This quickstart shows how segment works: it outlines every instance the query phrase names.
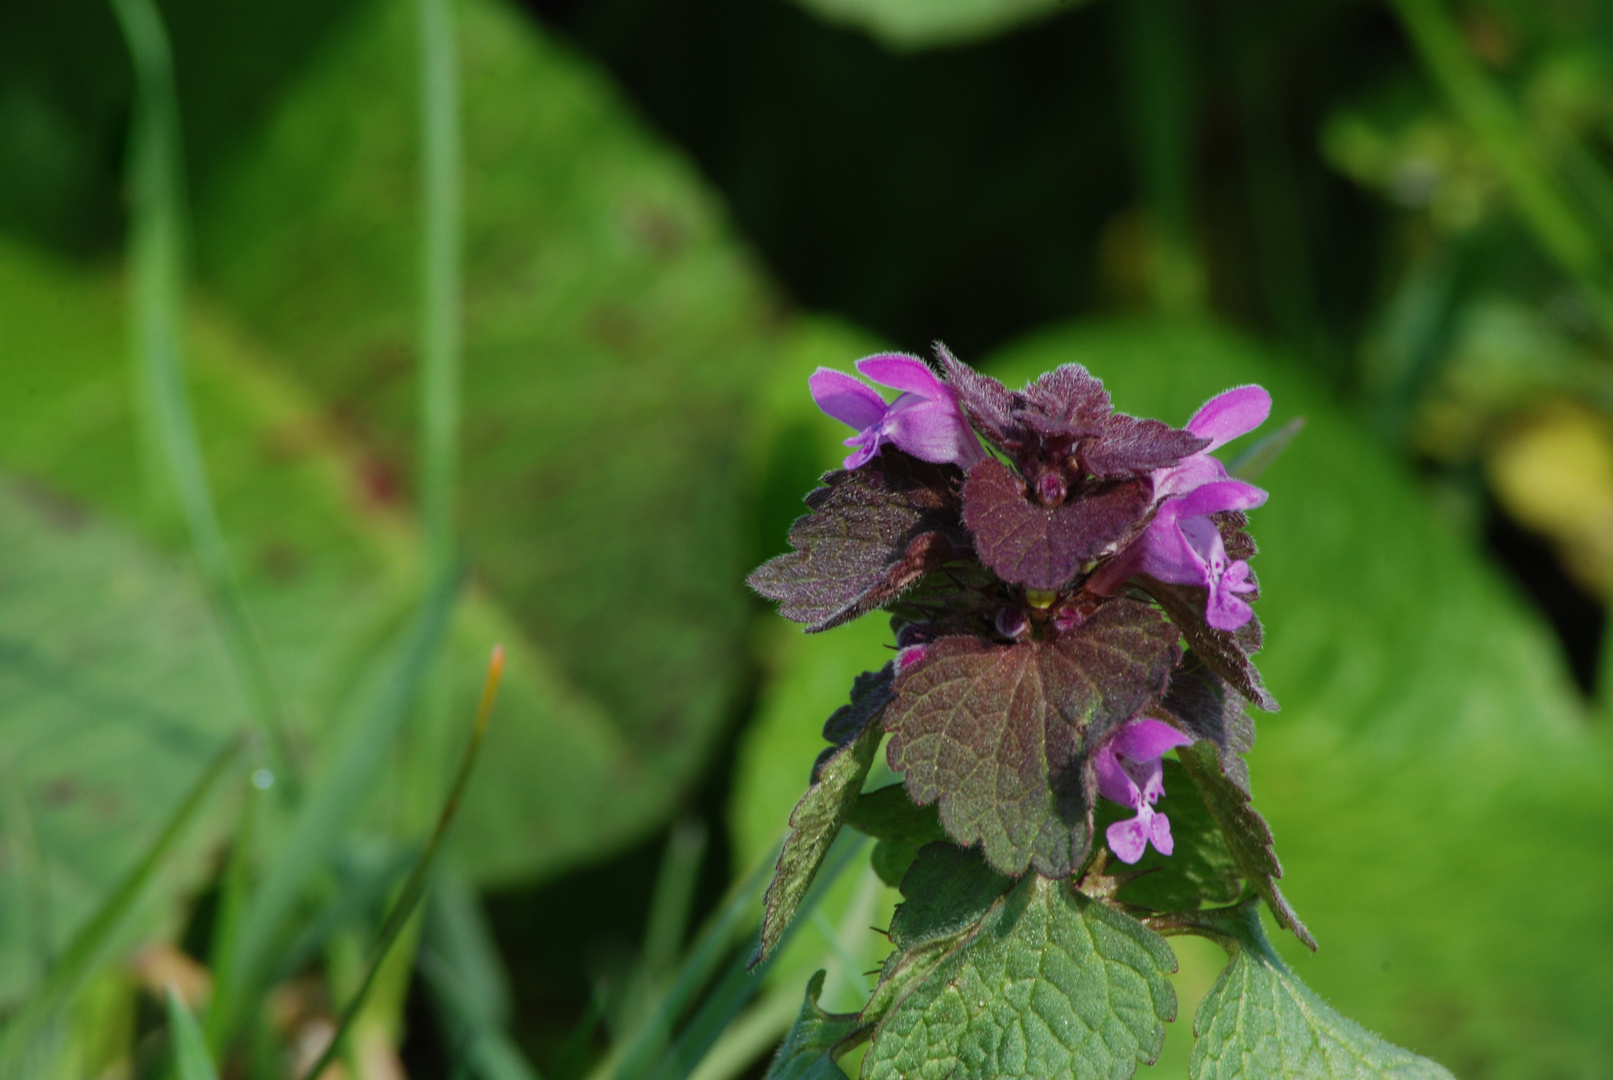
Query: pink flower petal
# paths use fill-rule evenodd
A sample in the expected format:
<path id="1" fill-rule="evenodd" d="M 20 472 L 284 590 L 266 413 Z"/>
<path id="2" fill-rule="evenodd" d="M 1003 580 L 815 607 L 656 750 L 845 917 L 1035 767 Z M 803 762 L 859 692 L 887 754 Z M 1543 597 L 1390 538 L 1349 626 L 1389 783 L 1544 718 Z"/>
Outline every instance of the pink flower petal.
<path id="1" fill-rule="evenodd" d="M 1187 425 L 1187 430 L 1200 437 L 1212 439 L 1210 443 L 1201 453 L 1210 451 L 1238 436 L 1253 430 L 1265 422 L 1271 412 L 1271 399 L 1269 393 L 1256 384 L 1229 389 L 1211 399 L 1197 411 Z"/>
<path id="2" fill-rule="evenodd" d="M 1115 754 L 1139 762 L 1160 758 L 1166 751 L 1192 743 L 1192 738 L 1166 722 L 1149 717 L 1128 722 L 1114 738 L 1110 745 Z"/>
<path id="3" fill-rule="evenodd" d="M 876 426 L 883 420 L 887 407 L 883 397 L 870 387 L 848 374 L 821 366 L 808 380 L 811 393 L 819 408 L 831 417 L 860 431 Z"/>
<path id="4" fill-rule="evenodd" d="M 910 355 L 895 353 L 875 354 L 858 360 L 855 365 L 860 374 L 873 381 L 892 388 L 913 393 L 932 400 L 951 399 L 952 392 L 921 359 Z"/>
<path id="5" fill-rule="evenodd" d="M 1264 490 L 1242 481 L 1231 479 L 1203 485 L 1180 498 L 1176 513 L 1179 518 L 1188 518 L 1230 510 L 1245 510 L 1257 508 L 1265 503 L 1269 496 Z"/>
<path id="6" fill-rule="evenodd" d="M 1136 809 L 1142 801 L 1140 790 L 1118 761 L 1111 744 L 1100 749 L 1094 759 L 1094 768 L 1101 796 L 1121 805 Z"/>
<path id="7" fill-rule="evenodd" d="M 1168 818 L 1164 813 L 1154 814 L 1151 824 L 1151 840 L 1154 846 L 1161 854 L 1169 856 L 1173 853 L 1174 843 L 1171 833 Z"/>
<path id="8" fill-rule="evenodd" d="M 1144 813 L 1151 819 L 1153 815 L 1151 810 L 1145 810 L 1134 818 L 1113 823 L 1106 829 L 1106 837 L 1110 850 L 1122 861 L 1128 864 L 1134 864 L 1140 860 L 1151 837 L 1151 821 L 1144 818 Z"/>

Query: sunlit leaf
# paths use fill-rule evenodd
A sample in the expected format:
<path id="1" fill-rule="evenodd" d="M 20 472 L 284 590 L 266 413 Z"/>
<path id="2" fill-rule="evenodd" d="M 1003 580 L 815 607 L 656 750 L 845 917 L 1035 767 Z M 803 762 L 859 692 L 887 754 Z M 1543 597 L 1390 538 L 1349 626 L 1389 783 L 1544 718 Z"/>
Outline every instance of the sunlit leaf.
<path id="1" fill-rule="evenodd" d="M 1190 1064 L 1192 1080 L 1237 1080 L 1250 1077 L 1281 1077 L 1296 1080 L 1451 1080 L 1451 1074 L 1440 1065 L 1390 1044 L 1336 1012 L 1292 974 L 1265 940 L 1255 911 L 1247 909 L 1221 924 L 1233 937 L 1230 962 L 1198 1009 L 1193 1025 L 1197 1039 Z"/>
<path id="2" fill-rule="evenodd" d="M 1176 998 L 1166 977 L 1177 965 L 1165 941 L 1129 917 L 1072 891 L 1068 884 L 1030 874 L 989 913 L 978 928 L 883 1020 L 864 1061 L 863 1076 L 870 1080 L 887 1080 L 914 1075 L 986 1078 L 1073 1076 L 1083 1078 L 1129 1077 L 1137 1064 L 1154 1060 L 1164 1039 L 1164 1023 L 1176 1018 Z"/>

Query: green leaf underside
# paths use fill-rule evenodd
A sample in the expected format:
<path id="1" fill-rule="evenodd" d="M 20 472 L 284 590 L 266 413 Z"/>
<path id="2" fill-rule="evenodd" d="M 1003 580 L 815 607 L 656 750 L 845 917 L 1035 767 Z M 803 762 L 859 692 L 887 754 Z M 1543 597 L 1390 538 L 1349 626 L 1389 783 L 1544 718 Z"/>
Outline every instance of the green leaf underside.
<path id="1" fill-rule="evenodd" d="M 1181 761 L 1209 811 L 1219 823 L 1229 851 L 1244 875 L 1246 881 L 1268 904 L 1279 925 L 1294 932 L 1301 942 L 1314 951 L 1317 943 L 1285 899 L 1276 883 L 1282 872 L 1269 826 L 1253 806 L 1248 791 L 1227 775 L 1216 747 L 1210 742 L 1199 742 L 1177 750 Z"/>
<path id="2" fill-rule="evenodd" d="M 1168 817 L 1174 846 L 1172 855 L 1164 856 L 1150 844 L 1140 861 L 1130 867 L 1111 862 L 1110 870 L 1139 872 L 1143 875 L 1123 884 L 1115 895 L 1119 901 L 1159 911 L 1193 911 L 1202 903 L 1225 904 L 1235 901 L 1243 889 L 1238 867 L 1215 818 L 1211 815 L 1184 767 L 1177 760 L 1164 760 L 1164 794 L 1154 808 Z M 1101 838 L 1110 823 L 1133 816 L 1133 811 L 1103 799 L 1095 816 L 1095 834 Z"/>
<path id="3" fill-rule="evenodd" d="M 1126 915 L 1074 892 L 1064 883 L 1029 874 L 980 923 L 879 1025 L 862 1067 L 865 1080 L 1073 1077 L 1077 1080 L 1124 1080 L 1140 1062 L 1153 1062 L 1164 1040 L 1164 1024 L 1176 1017 L 1176 997 L 1166 976 L 1177 969 L 1174 955 L 1164 940 Z"/>
<path id="4" fill-rule="evenodd" d="M 1332 1010 L 1284 966 L 1262 933 L 1256 908 L 1251 904 L 1224 921 L 1224 928 L 1233 938 L 1231 960 L 1201 1004 L 1194 1020 L 1195 1043 L 1190 1066 L 1191 1080 L 1244 1080 L 1269 1077 L 1290 1080 L 1452 1080 L 1446 1068 L 1391 1044 Z"/>
<path id="5" fill-rule="evenodd" d="M 940 819 L 950 837 L 964 846 L 979 844 L 993 868 L 1016 877 L 1030 867 L 1049 877 L 1066 877 L 1080 864 L 1090 845 L 1090 818 L 1095 789 L 1087 760 L 1092 746 L 1163 691 L 1168 672 L 1177 659 L 1177 631 L 1152 606 L 1118 597 L 1068 634 L 1001 647 L 973 637 L 948 637 L 928 647 L 925 658 L 897 675 L 896 699 L 886 714 L 891 768 L 904 773 L 909 793 L 918 804 L 939 803 Z"/>
<path id="6" fill-rule="evenodd" d="M 833 1060 L 833 1048 L 859 1029 L 862 1024 L 856 1015 L 841 1015 L 826 1013 L 817 1005 L 827 973 L 820 969 L 809 981 L 802 1010 L 773 1058 L 764 1080 L 845 1080 L 845 1074 Z"/>
<path id="7" fill-rule="evenodd" d="M 897 783 L 863 794 L 853 805 L 845 823 L 879 840 L 871 855 L 871 865 L 881 880 L 892 887 L 898 887 L 921 848 L 930 843 L 948 839 L 935 806 L 915 806 L 902 783 Z"/>
<path id="8" fill-rule="evenodd" d="M 746 579 L 759 594 L 780 604 L 780 613 L 814 631 L 828 630 L 892 601 L 968 545 L 959 523 L 958 471 L 954 466 L 933 465 L 887 447 L 880 455 L 856 470 L 837 470 L 824 475 L 823 486 L 809 493 L 805 500 L 810 512 L 792 524 L 788 538 L 794 550 L 769 560 Z"/>
<path id="9" fill-rule="evenodd" d="M 977 851 L 960 848 L 946 841 L 936 841 L 922 848 L 902 879 L 901 890 L 905 901 L 896 908 L 889 930 L 890 939 L 898 949 L 907 950 L 934 940 L 959 934 L 977 922 L 996 899 L 1009 889 L 1014 882 L 991 868 Z"/>
<path id="10" fill-rule="evenodd" d="M 845 822 L 877 840 L 918 849 L 933 841 L 947 839 L 934 805 L 918 806 L 909 798 L 903 785 L 896 783 L 862 794 L 850 809 Z"/>
<path id="11" fill-rule="evenodd" d="M 751 962 L 753 966 L 766 958 L 778 944 L 859 795 L 877 751 L 882 735 L 879 725 L 871 722 L 878 710 L 868 711 L 863 729 L 821 764 L 811 785 L 790 815 L 790 830 L 778 857 L 774 873 L 764 898 L 764 912 L 758 948 Z M 885 684 L 880 680 L 857 680 L 863 698 L 883 695 Z M 854 695 L 851 708 L 858 712 L 859 698 Z"/>

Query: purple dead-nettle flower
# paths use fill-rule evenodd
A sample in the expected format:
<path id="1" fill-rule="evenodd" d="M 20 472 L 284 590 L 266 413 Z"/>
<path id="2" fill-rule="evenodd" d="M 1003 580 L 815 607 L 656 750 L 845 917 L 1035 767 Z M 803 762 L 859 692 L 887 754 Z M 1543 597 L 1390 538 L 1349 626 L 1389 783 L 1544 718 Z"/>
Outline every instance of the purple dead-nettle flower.
<path id="1" fill-rule="evenodd" d="M 1192 739 L 1167 723 L 1152 718 L 1129 721 L 1097 754 L 1094 762 L 1100 793 L 1103 797 L 1136 811 L 1136 817 L 1111 824 L 1105 832 L 1109 848 L 1124 863 L 1133 864 L 1139 861 L 1150 842 L 1161 854 L 1170 855 L 1174 847 L 1167 816 L 1153 809 L 1164 792 L 1162 755 L 1172 749 L 1191 743 Z"/>
<path id="2" fill-rule="evenodd" d="M 903 354 L 878 354 L 856 361 L 858 372 L 873 381 L 902 392 L 888 405 L 880 394 L 856 378 L 837 370 L 820 367 L 808 380 L 813 399 L 824 412 L 858 431 L 844 443 L 857 449 L 843 461 L 846 469 L 856 469 L 875 457 L 886 443 L 927 462 L 955 464 L 966 471 L 987 456 L 960 409 L 956 392 L 936 376 L 921 359 Z"/>
<path id="3" fill-rule="evenodd" d="M 1206 620 L 1213 628 L 1235 631 L 1253 618 L 1253 610 L 1242 597 L 1255 590 L 1246 560 L 1229 560 L 1221 530 L 1210 515 L 1256 508 L 1266 502 L 1267 492 L 1246 482 L 1230 478 L 1223 464 L 1208 452 L 1262 424 L 1270 412 L 1270 395 L 1259 386 L 1245 386 L 1224 392 L 1200 408 L 1186 429 L 1210 443 L 1172 467 L 1156 470 L 1153 475 L 1156 496 L 1161 499 L 1155 516 L 1141 536 L 1095 574 L 1089 588 L 1100 594 L 1111 594 L 1134 574 L 1147 574 L 1163 582 L 1202 586 L 1207 589 Z"/>

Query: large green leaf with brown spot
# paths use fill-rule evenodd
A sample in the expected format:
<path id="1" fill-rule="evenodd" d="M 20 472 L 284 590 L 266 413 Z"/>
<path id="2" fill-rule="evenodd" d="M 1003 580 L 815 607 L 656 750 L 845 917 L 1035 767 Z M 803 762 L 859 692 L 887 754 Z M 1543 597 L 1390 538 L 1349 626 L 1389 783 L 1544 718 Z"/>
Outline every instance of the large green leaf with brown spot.
<path id="1" fill-rule="evenodd" d="M 747 601 L 740 443 L 753 376 L 781 344 L 771 298 L 691 168 L 648 136 L 606 78 L 509 7 L 492 0 L 457 7 L 463 68 L 465 355 L 461 523 L 478 579 L 604 711 L 617 735 L 634 746 L 645 771 L 635 782 L 666 794 L 692 777 L 735 698 Z M 413 11 L 404 4 L 364 3 L 280 105 L 259 139 L 197 203 L 200 277 L 365 444 L 386 474 L 407 491 L 416 430 L 418 270 L 417 49 Z M 530 861 L 512 858 L 502 872 L 521 873 Z"/>

